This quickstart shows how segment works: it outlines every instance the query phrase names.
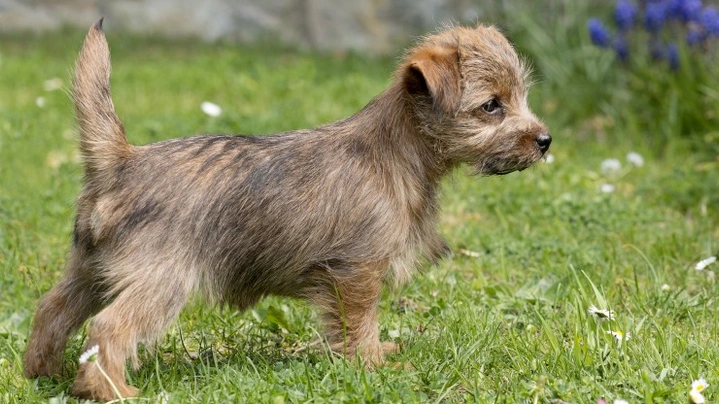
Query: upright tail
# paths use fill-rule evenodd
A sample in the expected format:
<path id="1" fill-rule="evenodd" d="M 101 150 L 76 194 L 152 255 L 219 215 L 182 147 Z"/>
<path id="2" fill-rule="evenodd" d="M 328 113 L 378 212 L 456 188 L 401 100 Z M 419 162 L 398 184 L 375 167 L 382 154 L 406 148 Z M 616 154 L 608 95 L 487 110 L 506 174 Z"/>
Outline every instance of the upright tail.
<path id="1" fill-rule="evenodd" d="M 72 92 L 79 129 L 80 147 L 86 170 L 86 174 L 90 179 L 107 172 L 110 168 L 115 167 L 130 155 L 132 149 L 127 140 L 123 125 L 116 113 L 110 94 L 110 74 L 111 70 L 109 48 L 102 29 L 102 18 L 90 28 L 76 63 Z"/>

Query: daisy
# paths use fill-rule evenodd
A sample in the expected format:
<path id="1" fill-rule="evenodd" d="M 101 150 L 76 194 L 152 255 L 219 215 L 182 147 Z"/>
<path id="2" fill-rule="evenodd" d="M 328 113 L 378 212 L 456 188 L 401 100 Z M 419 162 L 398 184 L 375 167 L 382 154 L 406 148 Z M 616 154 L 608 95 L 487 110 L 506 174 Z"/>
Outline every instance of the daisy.
<path id="1" fill-rule="evenodd" d="M 600 191 L 603 193 L 613 193 L 615 190 L 615 186 L 611 184 L 602 184 L 600 187 Z"/>
<path id="2" fill-rule="evenodd" d="M 627 332 L 626 334 L 620 331 L 614 331 L 610 330 L 606 333 L 613 335 L 617 341 L 617 342 L 622 343 L 622 342 L 631 338 L 631 333 Z"/>
<path id="3" fill-rule="evenodd" d="M 49 92 L 61 89 L 63 86 L 63 82 L 61 78 L 55 77 L 44 81 L 43 86 L 44 90 Z"/>
<path id="4" fill-rule="evenodd" d="M 120 400 L 120 402 L 124 402 L 122 396 L 117 387 L 110 378 L 106 372 L 102 367 L 98 361 L 99 348 L 98 344 L 91 347 L 80 356 L 79 361 L 80 365 L 84 364 L 88 362 L 93 362 L 97 369 L 105 379 L 110 385 L 114 393 Z"/>
<path id="5" fill-rule="evenodd" d="M 155 404 L 167 404 L 169 400 L 170 396 L 166 391 L 161 391 L 157 396 Z"/>
<path id="6" fill-rule="evenodd" d="M 552 164 L 555 160 L 554 154 L 548 153 L 544 156 L 544 162 L 548 164 Z"/>
<path id="7" fill-rule="evenodd" d="M 639 154 L 635 152 L 631 152 L 627 154 L 626 158 L 629 163 L 637 167 L 641 167 L 644 165 L 644 161 L 643 157 Z"/>
<path id="8" fill-rule="evenodd" d="M 705 379 L 704 378 L 700 378 L 697 380 L 693 381 L 691 386 L 692 390 L 694 390 L 698 392 L 701 392 L 706 389 L 709 385 Z"/>
<path id="9" fill-rule="evenodd" d="M 90 362 L 95 362 L 99 353 L 99 345 L 95 345 L 91 347 L 80 356 L 79 361 L 81 365 L 89 361 Z"/>
<path id="10" fill-rule="evenodd" d="M 206 102 L 202 102 L 201 107 L 202 111 L 207 115 L 212 117 L 216 117 L 220 115 L 222 112 L 222 110 L 220 106 L 211 102 L 205 101 Z"/>
<path id="11" fill-rule="evenodd" d="M 470 257 L 477 258 L 481 257 L 481 253 L 478 252 L 460 248 L 460 249 L 456 250 L 461 254 Z"/>
<path id="12" fill-rule="evenodd" d="M 589 307 L 588 312 L 598 318 L 602 320 L 614 320 L 615 315 L 613 311 L 611 310 L 603 309 L 599 309 L 595 306 L 593 305 Z"/>
<path id="13" fill-rule="evenodd" d="M 605 175 L 609 175 L 614 174 L 620 171 L 621 167 L 621 164 L 619 160 L 615 159 L 606 159 L 602 161 L 601 166 L 601 170 Z"/>
<path id="14" fill-rule="evenodd" d="M 695 269 L 699 271 L 703 270 L 708 266 L 713 263 L 717 261 L 717 257 L 716 256 L 712 256 L 698 262 L 695 266 Z"/>
<path id="15" fill-rule="evenodd" d="M 705 398 L 702 393 L 696 390 L 691 390 L 689 394 L 692 403 L 697 404 L 704 404 L 705 402 Z"/>

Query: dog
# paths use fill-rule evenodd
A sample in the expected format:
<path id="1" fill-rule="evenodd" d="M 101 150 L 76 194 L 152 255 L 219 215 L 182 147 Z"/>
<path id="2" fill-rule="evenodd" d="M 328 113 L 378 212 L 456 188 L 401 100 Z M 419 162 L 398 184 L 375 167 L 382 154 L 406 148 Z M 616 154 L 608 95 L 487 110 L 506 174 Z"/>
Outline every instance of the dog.
<path id="1" fill-rule="evenodd" d="M 80 364 L 71 392 L 78 397 L 100 400 L 136 396 L 139 390 L 127 384 L 124 371 L 128 359 L 137 367 L 137 344 L 153 344 L 178 315 L 190 296 L 197 293 L 210 303 L 245 310 L 267 294 L 307 299 L 320 309 L 329 347 L 351 359 L 359 354 L 368 366 L 379 366 L 392 345 L 380 342 L 377 314 L 382 285 L 397 286 L 407 281 L 419 266 L 439 260 L 451 251 L 436 230 L 440 179 L 459 165 L 468 164 L 479 175 L 499 175 L 525 169 L 542 158 L 552 141 L 546 127 L 527 106 L 528 70 L 506 38 L 493 26 L 450 27 L 421 39 L 405 56 L 395 72 L 393 83 L 359 112 L 343 120 L 308 130 L 297 130 L 265 136 L 208 135 L 168 140 L 142 146 L 131 146 L 110 97 L 110 52 L 99 20 L 89 31 L 77 60 L 72 91 L 79 129 L 79 141 L 85 171 L 84 185 L 78 199 L 72 246 L 62 280 L 40 300 L 24 358 L 24 373 L 28 378 L 59 374 L 67 339 L 92 316 L 85 349 L 98 346 L 97 361 Z"/>

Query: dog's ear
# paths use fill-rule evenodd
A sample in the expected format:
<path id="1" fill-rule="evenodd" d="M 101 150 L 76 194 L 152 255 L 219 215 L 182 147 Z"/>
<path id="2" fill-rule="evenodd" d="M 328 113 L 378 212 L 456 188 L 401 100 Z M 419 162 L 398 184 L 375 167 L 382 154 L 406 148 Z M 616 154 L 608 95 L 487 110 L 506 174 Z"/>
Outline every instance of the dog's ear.
<path id="1" fill-rule="evenodd" d="M 430 46 L 415 51 L 410 57 L 406 64 L 403 80 L 407 92 L 411 95 L 427 96 L 431 98 L 434 107 L 445 114 L 455 115 L 459 109 L 461 98 L 461 77 L 459 67 L 459 57 L 457 48 L 451 47 Z"/>

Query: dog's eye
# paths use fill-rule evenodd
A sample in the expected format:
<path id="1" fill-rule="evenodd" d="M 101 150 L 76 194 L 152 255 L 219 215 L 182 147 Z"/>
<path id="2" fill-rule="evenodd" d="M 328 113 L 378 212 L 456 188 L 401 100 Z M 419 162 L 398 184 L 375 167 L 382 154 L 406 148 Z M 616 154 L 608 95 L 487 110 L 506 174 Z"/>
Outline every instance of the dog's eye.
<path id="1" fill-rule="evenodd" d="M 482 111 L 488 114 L 495 114 L 501 111 L 501 106 L 498 100 L 496 99 L 492 99 L 487 102 L 481 105 L 481 107 Z"/>

